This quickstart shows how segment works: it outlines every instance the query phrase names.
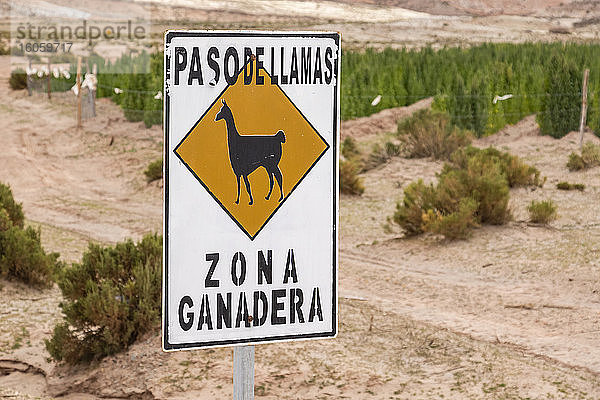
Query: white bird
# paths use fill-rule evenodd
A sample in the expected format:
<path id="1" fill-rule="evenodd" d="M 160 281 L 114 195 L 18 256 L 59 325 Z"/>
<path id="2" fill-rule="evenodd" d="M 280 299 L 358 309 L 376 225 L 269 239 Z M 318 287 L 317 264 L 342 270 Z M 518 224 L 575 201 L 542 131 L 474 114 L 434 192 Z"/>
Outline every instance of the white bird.
<path id="1" fill-rule="evenodd" d="M 66 79 L 70 79 L 70 74 L 68 70 L 63 70 L 62 75 L 63 73 L 63 75 Z"/>
<path id="2" fill-rule="evenodd" d="M 505 94 L 507 95 L 500 96 L 496 95 L 493 100 L 493 104 L 495 104 L 499 101 L 503 101 L 509 99 L 513 97 L 513 94 Z"/>
<path id="3" fill-rule="evenodd" d="M 123 90 L 117 87 L 115 87 L 114 90 L 115 94 L 122 94 L 123 92 Z"/>
<path id="4" fill-rule="evenodd" d="M 161 98 L 162 100 L 162 91 L 158 91 L 156 95 L 155 94 L 154 99 L 160 100 Z"/>
<path id="5" fill-rule="evenodd" d="M 379 95 L 375 97 L 371 103 L 372 106 L 375 106 L 379 104 L 381 100 L 382 97 L 383 96 Z"/>
<path id="6" fill-rule="evenodd" d="M 83 87 L 87 87 L 91 91 L 96 89 L 97 81 L 97 79 L 95 75 L 90 73 L 86 73 L 83 81 L 81 85 Z"/>
<path id="7" fill-rule="evenodd" d="M 53 74 L 54 78 L 58 79 L 60 76 L 60 72 L 58 68 L 54 68 L 52 72 L 53 72 Z"/>

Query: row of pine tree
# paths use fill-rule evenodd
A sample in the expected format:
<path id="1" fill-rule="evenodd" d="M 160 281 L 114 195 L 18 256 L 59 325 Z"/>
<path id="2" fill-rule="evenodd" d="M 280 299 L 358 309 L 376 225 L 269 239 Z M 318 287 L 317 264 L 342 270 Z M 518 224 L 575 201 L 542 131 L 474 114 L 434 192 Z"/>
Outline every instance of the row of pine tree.
<path id="1" fill-rule="evenodd" d="M 590 68 L 588 125 L 596 132 L 600 132 L 600 44 L 540 43 L 506 44 L 490 43 L 467 48 L 446 48 L 435 50 L 430 47 L 415 50 L 371 49 L 344 52 L 342 59 L 341 98 L 341 116 L 343 120 L 370 115 L 386 108 L 410 105 L 423 98 L 434 96 L 434 108 L 446 112 L 456 126 L 471 130 L 478 136 L 492 134 L 508 124 L 513 124 L 528 115 L 536 113 L 543 132 L 558 137 L 578 127 L 581 102 L 581 89 L 583 69 Z M 163 72 L 163 52 L 148 53 L 143 52 L 134 56 L 125 55 L 112 64 L 99 60 L 101 64 L 99 79 L 98 96 L 109 96 L 124 109 L 126 117 L 133 121 L 144 121 L 147 127 L 162 121 L 162 100 L 155 95 L 162 90 Z M 493 101 L 495 96 L 513 95 L 505 100 Z M 370 105 L 376 96 L 381 96 L 381 101 L 375 106 Z M 121 89 L 122 93 L 115 93 L 114 87 Z"/>

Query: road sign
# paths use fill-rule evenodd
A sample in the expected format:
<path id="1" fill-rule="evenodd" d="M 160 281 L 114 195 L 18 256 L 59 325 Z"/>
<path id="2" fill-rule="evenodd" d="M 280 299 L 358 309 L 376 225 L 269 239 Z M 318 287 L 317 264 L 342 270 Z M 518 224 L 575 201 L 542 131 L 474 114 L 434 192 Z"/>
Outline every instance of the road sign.
<path id="1" fill-rule="evenodd" d="M 308 32 L 187 31 L 168 31 L 165 42 L 165 211 L 163 307 L 163 348 L 169 350 L 336 336 L 337 328 L 337 243 L 340 39 L 338 33 Z"/>

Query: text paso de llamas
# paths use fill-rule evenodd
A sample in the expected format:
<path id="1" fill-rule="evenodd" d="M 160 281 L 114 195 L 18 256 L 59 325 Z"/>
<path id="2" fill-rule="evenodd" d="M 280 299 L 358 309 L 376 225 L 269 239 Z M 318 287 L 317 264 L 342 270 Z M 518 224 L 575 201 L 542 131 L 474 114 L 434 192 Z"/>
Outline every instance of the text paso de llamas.
<path id="1" fill-rule="evenodd" d="M 328 85 L 332 83 L 336 60 L 334 50 L 331 46 L 317 47 L 291 47 L 291 55 L 286 47 L 257 47 L 253 48 L 245 47 L 241 51 L 234 47 L 228 47 L 224 52 L 215 46 L 207 48 L 193 47 L 189 48 L 177 46 L 174 52 L 174 85 L 217 85 L 221 79 L 225 79 L 228 85 L 232 85 L 236 83 L 240 69 L 245 66 L 243 76 L 245 85 L 251 84 L 255 74 L 256 85 L 264 85 L 265 77 L 263 72 L 265 60 L 270 61 L 271 84 L 290 85 Z"/>

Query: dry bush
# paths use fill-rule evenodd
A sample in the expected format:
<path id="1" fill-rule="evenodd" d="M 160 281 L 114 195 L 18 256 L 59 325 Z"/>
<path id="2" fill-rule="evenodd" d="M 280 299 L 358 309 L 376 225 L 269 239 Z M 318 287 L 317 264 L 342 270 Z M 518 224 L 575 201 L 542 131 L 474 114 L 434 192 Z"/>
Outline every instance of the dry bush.
<path id="1" fill-rule="evenodd" d="M 509 192 L 508 182 L 500 164 L 495 157 L 483 152 L 479 152 L 469 158 L 465 166 L 457 168 L 447 164 L 440 175 L 438 189 L 438 196 L 440 200 L 438 206 L 447 214 L 455 212 L 461 199 L 467 197 L 475 199 L 478 203 L 477 215 L 479 223 L 485 223 L 497 225 L 507 222 L 512 217 L 508 208 Z"/>
<path id="2" fill-rule="evenodd" d="M 569 155 L 569 159 L 566 165 L 570 172 L 571 171 L 577 171 L 585 169 L 586 167 L 585 163 L 582 157 L 578 154 L 574 152 L 573 152 Z"/>
<path id="3" fill-rule="evenodd" d="M 586 167 L 587 168 L 591 168 L 600 165 L 600 146 L 596 145 L 591 142 L 586 142 L 583 146 L 581 152 L 581 156 Z"/>
<path id="4" fill-rule="evenodd" d="M 546 224 L 557 218 L 557 208 L 552 200 L 539 201 L 541 202 L 533 201 L 531 203 L 527 209 L 530 214 L 530 218 L 531 222 L 536 223 Z"/>
<path id="5" fill-rule="evenodd" d="M 462 198 L 459 202 L 457 211 L 444 216 L 440 212 L 434 213 L 431 209 L 423 216 L 424 226 L 424 230 L 442 235 L 448 239 L 453 240 L 462 239 L 466 239 L 471 236 L 472 228 L 479 226 L 475 215 L 479 204 L 473 198 Z"/>
<path id="6" fill-rule="evenodd" d="M 392 157 L 396 157 L 400 155 L 401 151 L 400 145 L 389 141 L 382 146 L 379 144 L 374 144 L 371 152 L 366 160 L 363 164 L 363 171 L 367 171 L 377 167 L 389 161 Z"/>
<path id="7" fill-rule="evenodd" d="M 364 191 L 364 187 L 361 179 L 358 175 L 360 168 L 359 164 L 354 160 L 340 160 L 339 183 L 341 192 L 346 194 L 355 195 L 361 195 Z"/>
<path id="8" fill-rule="evenodd" d="M 583 146 L 581 151 L 581 155 L 573 152 L 569 155 L 569 159 L 567 163 L 567 168 L 571 171 L 575 171 L 582 170 L 595 167 L 600 165 L 600 146 L 596 145 L 591 142 L 586 142 Z"/>
<path id="9" fill-rule="evenodd" d="M 415 235 L 425 232 L 442 234 L 449 239 L 463 239 L 468 237 L 472 229 L 481 224 L 504 224 L 512 218 L 509 208 L 509 175 L 513 185 L 540 185 L 539 171 L 507 153 L 502 153 L 494 149 L 481 150 L 470 147 L 456 151 L 451 157 L 452 162 L 445 165 L 438 177 L 438 185 L 425 185 L 422 180 L 409 184 L 404 191 L 404 199 L 397 206 L 393 221 L 401 226 L 407 235 Z"/>
<path id="10" fill-rule="evenodd" d="M 418 111 L 409 118 L 402 121 L 398 124 L 397 134 L 404 146 L 407 157 L 416 158 L 432 157 L 435 159 L 448 159 L 452 153 L 461 147 L 468 145 L 471 141 L 472 136 L 468 131 L 462 130 L 451 124 L 449 116 L 441 112 L 427 109 Z"/>
<path id="11" fill-rule="evenodd" d="M 347 159 L 352 159 L 360 156 L 360 152 L 358 148 L 355 140 L 351 137 L 348 137 L 342 142 L 341 147 L 341 155 Z"/>
<path id="12" fill-rule="evenodd" d="M 540 179 L 540 173 L 538 169 L 525 163 L 518 157 L 506 152 L 502 152 L 492 147 L 481 149 L 469 146 L 454 152 L 451 157 L 451 164 L 455 167 L 465 169 L 472 158 L 485 159 L 494 164 L 499 166 L 502 174 L 506 177 L 509 187 L 530 186 L 543 186 L 545 179 Z"/>
<path id="13" fill-rule="evenodd" d="M 428 210 L 432 210 L 436 208 L 436 188 L 432 185 L 426 185 L 421 178 L 418 181 L 410 183 L 404 190 L 404 197 L 402 202 L 397 203 L 396 211 L 393 217 L 393 221 L 401 226 L 404 230 L 407 236 L 411 236 L 420 234 L 424 232 L 424 225 L 423 216 Z"/>

